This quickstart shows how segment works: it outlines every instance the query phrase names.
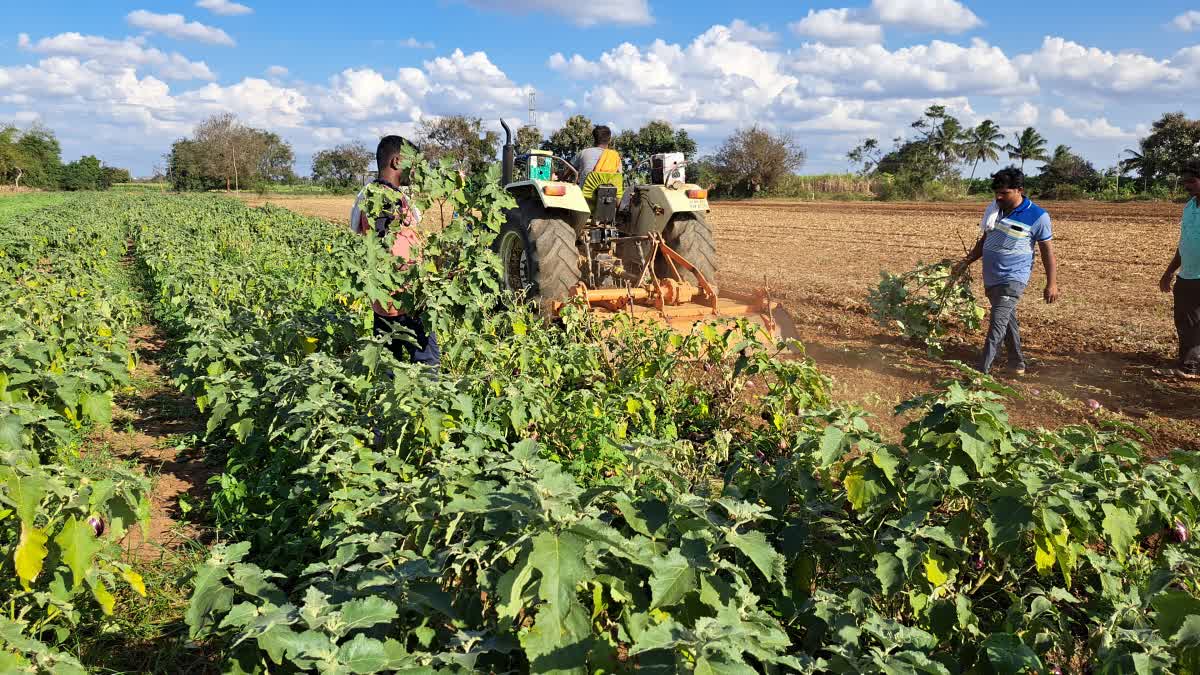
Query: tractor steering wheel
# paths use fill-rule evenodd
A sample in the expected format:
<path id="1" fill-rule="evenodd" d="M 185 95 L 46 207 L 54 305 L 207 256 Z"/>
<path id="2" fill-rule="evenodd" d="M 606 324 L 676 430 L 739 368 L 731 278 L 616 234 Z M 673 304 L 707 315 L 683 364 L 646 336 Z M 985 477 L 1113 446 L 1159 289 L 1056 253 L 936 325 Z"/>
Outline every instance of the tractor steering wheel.
<path id="1" fill-rule="evenodd" d="M 571 171 L 573 177 L 571 181 L 563 181 L 577 183 L 579 178 L 579 173 L 578 171 L 569 160 L 556 155 L 549 155 L 552 161 L 558 161 Z M 529 158 L 533 156 L 543 157 L 547 157 L 547 155 L 534 155 L 530 153 L 525 153 L 514 158 L 514 163 L 521 160 L 528 162 Z"/>

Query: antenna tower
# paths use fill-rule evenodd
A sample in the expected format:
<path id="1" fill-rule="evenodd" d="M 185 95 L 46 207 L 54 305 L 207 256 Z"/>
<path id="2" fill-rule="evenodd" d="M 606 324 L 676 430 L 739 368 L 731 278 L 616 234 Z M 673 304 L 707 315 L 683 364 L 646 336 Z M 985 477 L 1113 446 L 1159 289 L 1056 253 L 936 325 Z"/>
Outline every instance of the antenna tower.
<path id="1" fill-rule="evenodd" d="M 528 95 L 528 125 L 536 128 L 537 124 L 536 114 L 537 116 L 536 105 L 536 92 L 531 89 Z"/>

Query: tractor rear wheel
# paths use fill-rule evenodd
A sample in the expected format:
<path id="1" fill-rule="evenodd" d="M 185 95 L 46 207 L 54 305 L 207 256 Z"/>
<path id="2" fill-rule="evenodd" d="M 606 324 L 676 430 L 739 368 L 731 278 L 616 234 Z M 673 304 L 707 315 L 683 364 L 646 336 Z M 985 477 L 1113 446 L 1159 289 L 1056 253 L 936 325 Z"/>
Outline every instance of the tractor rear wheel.
<path id="1" fill-rule="evenodd" d="M 711 228 L 702 214 L 691 212 L 683 212 L 673 216 L 664 230 L 663 235 L 665 243 L 694 265 L 714 290 L 718 289 L 716 276 L 718 268 L 715 239 Z M 693 274 L 686 270 L 680 269 L 683 280 L 694 285 L 699 285 Z M 668 274 L 669 267 L 664 259 L 657 262 L 660 267 L 655 271 L 661 276 Z"/>
<path id="2" fill-rule="evenodd" d="M 565 220 L 539 207 L 524 206 L 510 212 L 507 220 L 493 244 L 493 248 L 502 260 L 502 284 L 505 289 L 525 294 L 527 298 L 537 301 L 540 309 L 545 312 L 550 310 L 554 302 L 564 300 L 568 294 L 582 279 L 574 228 Z"/>

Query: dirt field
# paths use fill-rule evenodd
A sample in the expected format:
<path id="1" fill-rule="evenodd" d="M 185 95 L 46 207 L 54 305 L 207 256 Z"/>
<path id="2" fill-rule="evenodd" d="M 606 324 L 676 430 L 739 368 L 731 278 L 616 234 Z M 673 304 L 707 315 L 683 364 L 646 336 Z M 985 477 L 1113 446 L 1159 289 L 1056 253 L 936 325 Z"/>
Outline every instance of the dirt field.
<path id="1" fill-rule="evenodd" d="M 1031 426 L 1054 426 L 1113 415 L 1147 428 L 1153 434 L 1152 449 L 1161 454 L 1177 447 L 1200 450 L 1200 385 L 1156 378 L 1150 371 L 1168 365 L 1175 354 L 1170 298 L 1157 290 L 1157 282 L 1176 245 L 1181 205 L 1156 203 L 1100 204 L 1085 202 L 1043 203 L 1051 214 L 1059 266 L 1060 300 L 1049 307 L 1040 299 L 1045 277 L 1039 262 L 1020 308 L 1023 340 L 1031 372 L 1014 385 L 1025 397 L 1009 406 L 1016 421 Z M 882 426 L 897 430 L 904 422 L 890 417 L 893 405 L 957 371 L 882 329 L 867 317 L 865 297 L 882 270 L 905 271 L 919 262 L 961 257 L 978 235 L 977 224 L 985 203 L 773 202 L 757 201 L 716 203 L 709 218 L 716 228 L 723 285 L 742 288 L 766 285 L 796 313 L 806 348 L 835 381 L 838 397 L 857 401 L 880 417 Z M 340 221 L 348 218 L 351 197 L 247 197 L 253 206 L 268 201 L 305 213 Z M 946 357 L 974 363 L 983 335 L 964 335 L 948 349 Z M 1086 400 L 1095 399 L 1105 407 L 1098 414 L 1087 411 Z"/>

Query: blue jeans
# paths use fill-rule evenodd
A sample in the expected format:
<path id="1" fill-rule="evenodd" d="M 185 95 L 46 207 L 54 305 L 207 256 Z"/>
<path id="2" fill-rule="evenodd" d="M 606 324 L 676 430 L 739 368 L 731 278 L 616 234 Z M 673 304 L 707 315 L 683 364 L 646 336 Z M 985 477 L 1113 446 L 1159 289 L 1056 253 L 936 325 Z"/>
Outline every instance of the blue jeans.
<path id="1" fill-rule="evenodd" d="M 1026 285 L 1018 282 L 1008 282 L 987 287 L 986 294 L 991 304 L 991 311 L 988 332 L 979 368 L 980 372 L 989 372 L 1000 349 L 1001 343 L 1006 343 L 1008 354 L 1008 365 L 1010 369 L 1025 369 L 1025 361 L 1022 353 L 1017 314 L 1017 307 Z"/>

